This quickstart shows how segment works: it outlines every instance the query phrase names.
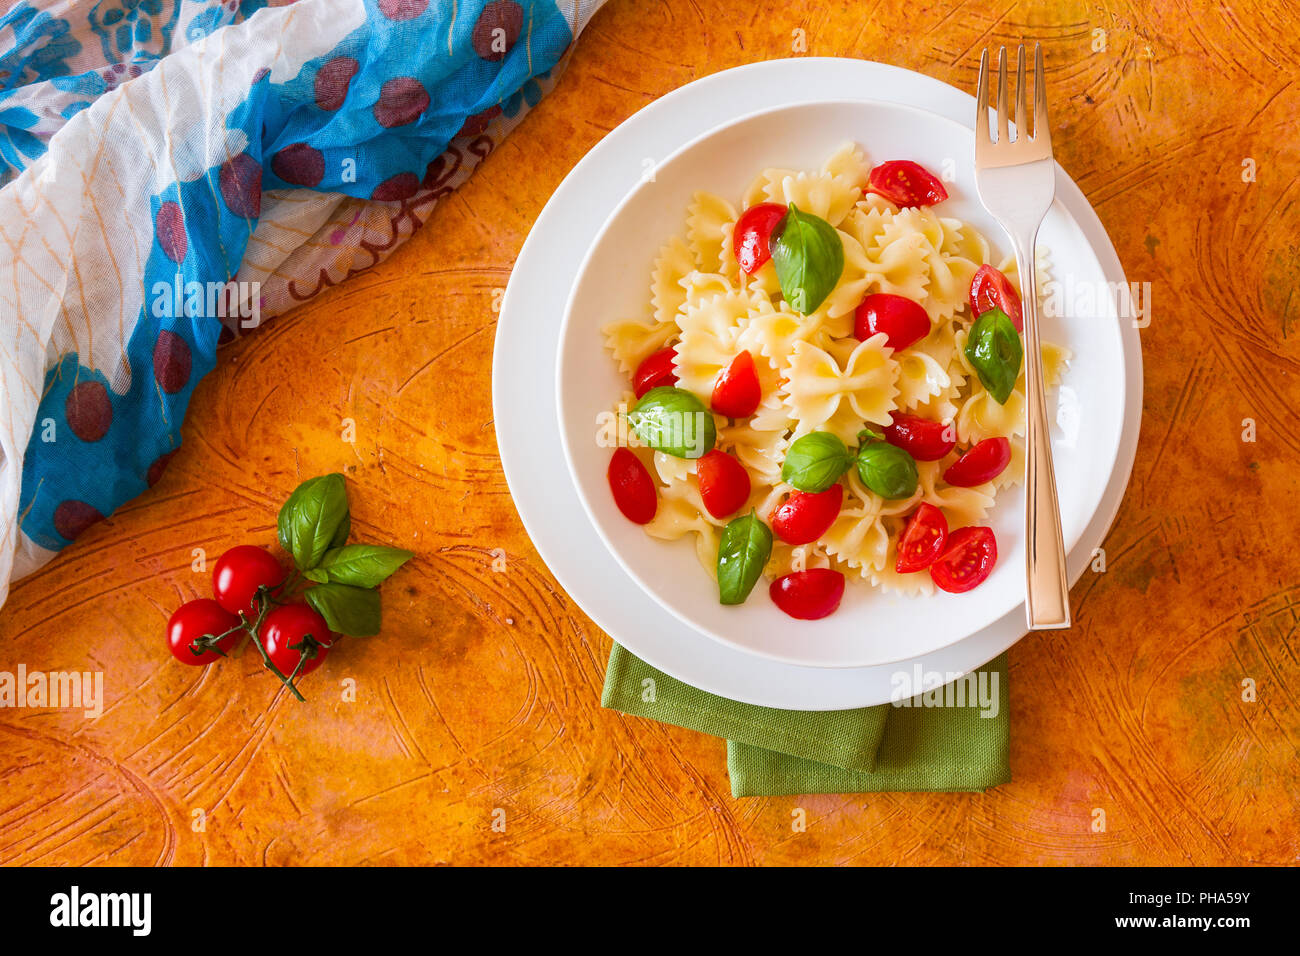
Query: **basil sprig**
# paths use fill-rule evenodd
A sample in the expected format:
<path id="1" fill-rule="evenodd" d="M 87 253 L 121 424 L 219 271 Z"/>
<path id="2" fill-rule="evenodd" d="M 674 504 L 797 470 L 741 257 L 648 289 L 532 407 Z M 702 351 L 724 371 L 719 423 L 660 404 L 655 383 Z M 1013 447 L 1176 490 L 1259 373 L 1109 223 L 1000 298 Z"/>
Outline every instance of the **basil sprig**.
<path id="1" fill-rule="evenodd" d="M 348 517 L 349 511 L 343 474 L 334 473 L 311 479 L 301 484 L 288 498 L 279 512 L 277 526 L 279 543 L 291 557 L 301 572 L 315 567 L 332 544 L 337 531 Z"/>
<path id="2" fill-rule="evenodd" d="M 694 393 L 674 386 L 659 386 L 648 391 L 628 414 L 628 424 L 647 446 L 675 457 L 689 460 L 698 459 L 712 450 L 716 442 L 716 427 L 712 414 Z"/>
<path id="3" fill-rule="evenodd" d="M 965 355 L 985 388 L 999 404 L 1005 404 L 1014 388 L 1019 376 L 1023 355 L 1021 339 L 1012 321 L 1002 310 L 995 308 L 982 313 L 972 327 L 965 348 Z"/>
<path id="4" fill-rule="evenodd" d="M 755 510 L 748 515 L 735 518 L 726 526 L 721 537 L 717 563 L 717 575 L 721 605 L 738 605 L 744 602 L 757 582 L 770 556 L 773 540 L 771 530 L 758 518 Z"/>
<path id="5" fill-rule="evenodd" d="M 301 593 L 302 598 L 325 619 L 332 632 L 359 637 L 377 634 L 381 623 L 379 595 L 374 589 L 414 556 L 410 551 L 381 545 L 347 544 L 351 521 L 344 475 L 335 472 L 303 482 L 289 497 L 278 514 L 277 535 L 282 548 L 292 557 L 299 576 L 315 584 Z"/>
<path id="6" fill-rule="evenodd" d="M 826 490 L 837 481 L 856 459 L 837 435 L 827 432 L 812 432 L 794 441 L 790 447 L 783 463 L 781 475 L 782 481 L 800 491 L 818 493 Z"/>
<path id="7" fill-rule="evenodd" d="M 413 556 L 411 551 L 379 545 L 355 544 L 328 549 L 317 567 L 304 572 L 304 577 L 319 583 L 333 582 L 363 588 L 375 588 Z"/>
<path id="8" fill-rule="evenodd" d="M 886 442 L 882 434 L 865 428 L 858 436 L 862 443 L 856 457 L 857 470 L 862 483 L 876 494 L 885 499 L 901 499 L 910 497 L 915 493 L 919 479 L 915 460 L 906 450 Z"/>
<path id="9" fill-rule="evenodd" d="M 816 310 L 838 283 L 844 268 L 844 255 L 842 242 L 834 227 L 824 219 L 801 211 L 792 203 L 787 212 L 774 229 L 769 242 L 772 258 L 782 294 L 793 309 L 806 315 Z"/>
<path id="10" fill-rule="evenodd" d="M 309 588 L 304 595 L 306 602 L 323 617 L 331 630 L 338 633 L 356 637 L 374 636 L 379 633 L 381 626 L 381 608 L 379 592 L 371 589 L 336 583 L 325 583 Z"/>

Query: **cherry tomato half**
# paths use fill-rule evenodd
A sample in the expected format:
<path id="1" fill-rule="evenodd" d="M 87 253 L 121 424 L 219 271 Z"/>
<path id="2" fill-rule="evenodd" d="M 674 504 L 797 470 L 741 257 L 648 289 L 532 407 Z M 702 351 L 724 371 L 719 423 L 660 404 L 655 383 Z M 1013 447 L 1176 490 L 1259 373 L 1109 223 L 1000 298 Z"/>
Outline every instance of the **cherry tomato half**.
<path id="1" fill-rule="evenodd" d="M 676 349 L 672 345 L 654 353 L 641 362 L 636 370 L 633 378 L 634 394 L 639 399 L 652 388 L 663 386 L 672 386 L 677 384 L 675 368 Z"/>
<path id="2" fill-rule="evenodd" d="M 972 487 L 986 483 L 1001 474 L 1011 460 L 1011 449 L 1009 440 L 1004 437 L 993 437 L 981 441 L 966 452 L 945 470 L 943 477 L 948 484 L 963 487 Z"/>
<path id="3" fill-rule="evenodd" d="M 971 590 L 987 579 L 997 559 L 996 539 L 991 528 L 980 526 L 959 528 L 949 535 L 944 552 L 930 568 L 932 579 L 939 588 L 950 593 L 961 593 Z"/>
<path id="4" fill-rule="evenodd" d="M 947 190 L 940 181 L 919 164 L 908 160 L 897 160 L 884 163 L 872 169 L 865 191 L 876 193 L 899 207 L 932 205 L 948 199 Z"/>
<path id="5" fill-rule="evenodd" d="M 657 494 L 654 482 L 645 466 L 628 448 L 620 447 L 615 450 L 606 474 L 616 504 L 625 517 L 637 524 L 645 524 L 652 520 L 657 510 Z"/>
<path id="6" fill-rule="evenodd" d="M 744 418 L 754 414 L 761 400 L 761 388 L 752 354 L 746 350 L 740 352 L 718 376 L 713 391 L 710 404 L 714 411 L 732 418 Z"/>
<path id="7" fill-rule="evenodd" d="M 1010 280 L 1001 272 L 992 266 L 986 264 L 980 266 L 974 274 L 969 293 L 973 319 L 994 308 L 1001 309 L 1012 321 L 1017 331 L 1023 332 L 1023 317 L 1021 300 Z"/>
<path id="8" fill-rule="evenodd" d="M 901 573 L 912 573 L 930 567 L 944 551 L 948 535 L 947 520 L 939 508 L 929 503 L 922 503 L 911 517 L 899 538 L 897 549 L 896 572 Z"/>
<path id="9" fill-rule="evenodd" d="M 793 545 L 809 543 L 821 537 L 833 524 L 841 509 L 843 497 L 843 487 L 837 483 L 818 493 L 794 491 L 786 501 L 772 513 L 770 522 L 773 532 L 784 541 Z"/>
<path id="10" fill-rule="evenodd" d="M 928 314 L 920 304 L 906 297 L 888 293 L 876 293 L 866 297 L 856 310 L 854 336 L 861 341 L 879 333 L 886 333 L 888 346 L 897 351 L 907 348 L 927 336 L 931 330 L 931 324 Z"/>
<path id="11" fill-rule="evenodd" d="M 715 518 L 725 518 L 735 513 L 748 501 L 751 490 L 751 479 L 743 465 L 735 458 L 717 449 L 713 449 L 698 460 L 697 473 L 701 497 L 706 508 Z"/>
<path id="12" fill-rule="evenodd" d="M 784 612 L 795 619 L 812 620 L 826 617 L 838 608 L 845 589 L 845 578 L 840 572 L 827 568 L 818 568 L 789 573 L 773 581 L 769 590 L 770 599 Z"/>
<path id="13" fill-rule="evenodd" d="M 747 274 L 753 274 L 771 258 L 769 243 L 772 232 L 788 211 L 785 205 L 773 203 L 760 203 L 745 209 L 738 219 L 733 231 L 733 249 L 741 269 Z"/>
<path id="14" fill-rule="evenodd" d="M 305 604 L 288 604 L 276 608 L 267 615 L 260 630 L 260 639 L 273 664 L 286 677 L 291 676 L 301 657 L 307 656 L 298 672 L 299 677 L 316 669 L 324 660 L 335 638 L 321 615 Z"/>
<path id="15" fill-rule="evenodd" d="M 213 590 L 216 601 L 229 612 L 237 614 L 241 611 L 254 618 L 258 612 L 253 603 L 259 587 L 266 586 L 275 591 L 285 580 L 286 572 L 277 559 L 263 548 L 251 545 L 239 545 L 228 550 L 217 560 L 213 572 Z"/>
<path id="16" fill-rule="evenodd" d="M 169 648 L 173 656 L 179 661 L 188 665 L 204 665 L 221 659 L 221 655 L 209 648 L 196 655 L 192 649 L 193 641 L 206 635 L 218 636 L 240 625 L 240 619 L 212 599 L 195 599 L 181 605 L 170 617 L 166 631 Z M 222 651 L 228 653 L 241 636 L 241 631 L 236 631 L 216 644 Z"/>
<path id="17" fill-rule="evenodd" d="M 954 448 L 956 443 L 955 427 L 907 413 L 895 412 L 891 415 L 892 423 L 883 430 L 887 441 L 907 451 L 918 461 L 936 461 L 942 458 Z"/>

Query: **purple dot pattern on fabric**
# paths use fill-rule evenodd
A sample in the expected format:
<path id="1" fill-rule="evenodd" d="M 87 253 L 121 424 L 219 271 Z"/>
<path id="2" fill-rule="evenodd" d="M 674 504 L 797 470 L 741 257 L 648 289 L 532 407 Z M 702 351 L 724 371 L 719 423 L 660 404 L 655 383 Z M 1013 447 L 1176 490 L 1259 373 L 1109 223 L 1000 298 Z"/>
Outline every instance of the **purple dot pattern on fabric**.
<path id="1" fill-rule="evenodd" d="M 155 218 L 155 231 L 157 239 L 163 251 L 170 260 L 178 264 L 184 260 L 187 250 L 188 242 L 185 231 L 184 218 L 180 205 L 174 201 L 166 201 L 160 205 Z"/>
<path id="2" fill-rule="evenodd" d="M 325 165 L 323 154 L 317 149 L 305 143 L 296 143 L 285 147 L 276 153 L 272 159 L 272 169 L 276 176 L 289 183 L 310 188 L 317 186 L 323 178 Z"/>
<path id="3" fill-rule="evenodd" d="M 248 153 L 240 153 L 223 164 L 219 173 L 219 188 L 224 202 L 234 215 L 249 219 L 258 219 L 261 211 L 261 190 L 262 168 Z"/>
<path id="4" fill-rule="evenodd" d="M 320 67 L 314 80 L 313 91 L 316 104 L 320 109 L 331 112 L 340 109 L 344 103 L 352 79 L 360 71 L 360 64 L 353 57 L 339 56 L 328 61 Z"/>
<path id="5" fill-rule="evenodd" d="M 408 77 L 398 77 L 387 81 L 382 85 L 378 102 L 374 105 L 374 116 L 381 126 L 388 128 L 400 127 L 414 122 L 429 105 L 430 101 L 429 94 L 418 80 Z"/>
<path id="6" fill-rule="evenodd" d="M 73 387 L 65 402 L 65 416 L 69 427 L 75 436 L 86 442 L 97 442 L 107 434 L 113 419 L 112 405 L 106 388 L 101 382 L 83 382 Z"/>
<path id="7" fill-rule="evenodd" d="M 520 4 L 511 0 L 496 0 L 485 7 L 475 24 L 472 36 L 472 46 L 480 58 L 493 62 L 498 62 L 503 59 L 518 40 L 523 28 L 524 12 Z"/>
<path id="8" fill-rule="evenodd" d="M 189 381 L 192 365 L 192 356 L 190 348 L 183 338 L 170 330 L 164 329 L 159 332 L 155 346 L 153 358 L 155 380 L 164 393 L 174 394 L 182 390 Z"/>

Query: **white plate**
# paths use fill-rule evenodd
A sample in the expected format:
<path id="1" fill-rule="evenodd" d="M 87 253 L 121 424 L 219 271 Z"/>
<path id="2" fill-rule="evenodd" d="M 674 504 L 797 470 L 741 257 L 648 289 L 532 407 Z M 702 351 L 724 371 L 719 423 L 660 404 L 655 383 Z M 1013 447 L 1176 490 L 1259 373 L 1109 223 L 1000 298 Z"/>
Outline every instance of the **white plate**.
<path id="1" fill-rule="evenodd" d="M 845 59 L 801 58 L 755 64 L 706 77 L 654 102 L 613 131 L 574 168 L 543 211 L 519 255 L 500 314 L 493 373 L 495 422 L 505 472 L 524 524 L 543 559 L 564 588 L 597 624 L 651 665 L 703 689 L 739 701 L 791 709 L 827 710 L 866 706 L 889 701 L 903 671 L 956 675 L 982 665 L 1015 642 L 1024 632 L 1023 613 L 1017 609 L 951 647 L 898 664 L 836 669 L 793 666 L 736 650 L 689 629 L 645 593 L 609 557 L 575 493 L 561 452 L 555 405 L 553 373 L 561 316 L 580 263 L 608 214 L 638 184 L 647 158 L 654 160 L 743 113 L 768 107 L 832 99 L 854 92 L 887 90 L 892 101 L 927 109 L 964 124 L 974 112 L 973 97 L 930 78 L 888 65 Z M 1102 505 L 1084 530 L 1068 561 L 1072 579 L 1083 573 L 1118 509 L 1135 453 L 1142 394 L 1140 346 L 1136 329 L 1124 326 L 1124 367 L 1111 370 L 1114 381 L 1124 381 L 1125 427 Z M 1121 266 L 1096 216 L 1068 177 L 1058 174 L 1057 199 L 1075 218 L 1110 281 L 1124 282 Z"/>
<path id="2" fill-rule="evenodd" d="M 971 593 L 910 597 L 873 591 L 862 579 L 851 578 L 839 611 L 817 622 L 795 621 L 776 608 L 762 585 L 740 607 L 719 604 L 715 580 L 699 565 L 692 535 L 675 542 L 657 541 L 619 513 L 605 476 L 611 449 L 598 440 L 598 423 L 630 386 L 604 347 L 600 327 L 615 319 L 640 318 L 648 312 L 651 265 L 669 236 L 685 234 L 686 210 L 696 190 L 717 194 L 739 206 L 740 196 L 764 167 L 816 170 L 848 139 L 865 149 L 869 162 L 909 158 L 936 172 L 947 167 L 955 178 L 946 183 L 950 196 L 935 211 L 974 224 L 994 245 L 993 261 L 1000 262 L 1008 243 L 978 200 L 974 183 L 972 130 L 940 115 L 911 106 L 870 101 L 829 101 L 778 107 L 746 116 L 696 139 L 654 167 L 654 177 L 641 184 L 610 215 L 577 274 L 561 331 L 556 385 L 561 434 L 578 494 L 609 551 L 651 596 L 693 629 L 748 652 L 803 666 L 862 667 L 904 660 L 952 645 L 1023 604 L 1025 592 L 1024 502 L 1022 488 L 1002 492 L 987 520 L 997 535 L 999 560 L 990 578 Z M 1124 418 L 1124 389 L 1108 372 L 1124 364 L 1120 325 L 1113 296 L 1092 295 L 1073 303 L 1063 319 L 1044 315 L 1043 338 L 1073 350 L 1065 409 L 1068 436 L 1055 429 L 1054 446 L 1065 544 L 1073 548 L 1100 504 L 1119 445 Z M 1106 289 L 1106 275 L 1078 225 L 1060 203 L 1055 203 L 1043 224 L 1038 240 L 1059 262 L 1052 273 L 1063 289 Z"/>

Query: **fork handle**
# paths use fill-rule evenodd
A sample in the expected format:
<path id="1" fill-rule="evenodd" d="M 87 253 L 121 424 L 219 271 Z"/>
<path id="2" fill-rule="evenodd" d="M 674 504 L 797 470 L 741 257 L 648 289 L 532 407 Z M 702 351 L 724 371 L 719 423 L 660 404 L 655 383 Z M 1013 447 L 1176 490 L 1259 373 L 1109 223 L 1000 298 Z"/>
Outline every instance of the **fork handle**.
<path id="1" fill-rule="evenodd" d="M 1047 416 L 1039 334 L 1039 314 L 1035 260 L 1035 242 L 1032 236 L 1028 240 L 1016 242 L 1017 269 L 1020 278 L 1026 349 L 1027 448 L 1026 465 L 1027 621 L 1030 630 L 1065 628 L 1070 626 L 1069 587 Z"/>

